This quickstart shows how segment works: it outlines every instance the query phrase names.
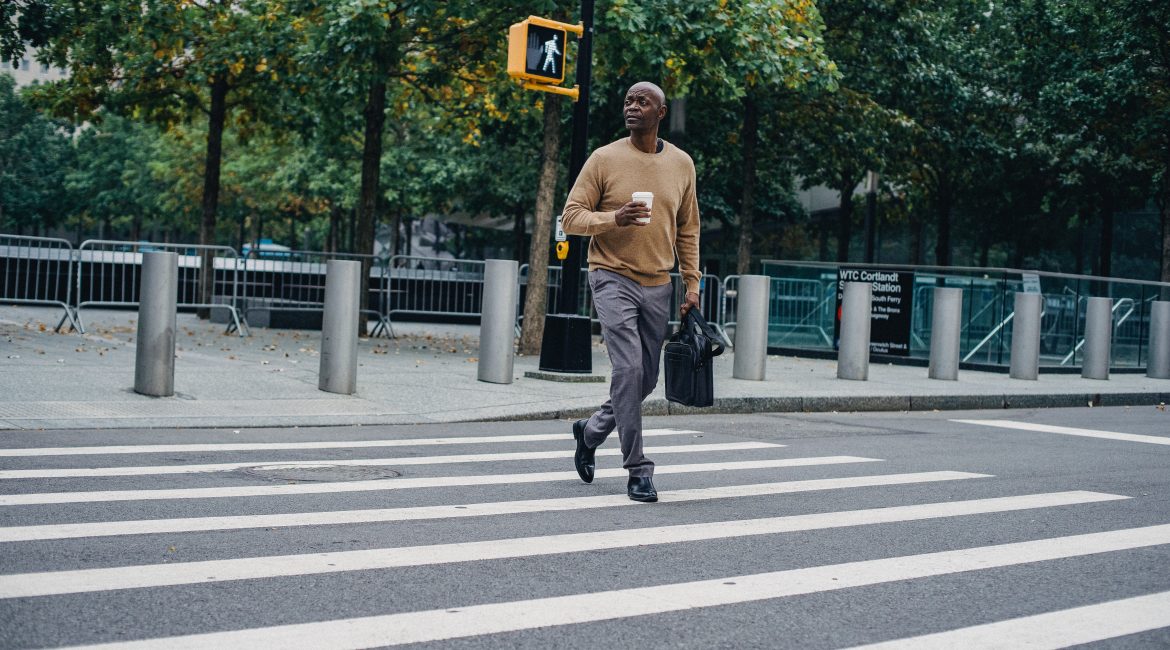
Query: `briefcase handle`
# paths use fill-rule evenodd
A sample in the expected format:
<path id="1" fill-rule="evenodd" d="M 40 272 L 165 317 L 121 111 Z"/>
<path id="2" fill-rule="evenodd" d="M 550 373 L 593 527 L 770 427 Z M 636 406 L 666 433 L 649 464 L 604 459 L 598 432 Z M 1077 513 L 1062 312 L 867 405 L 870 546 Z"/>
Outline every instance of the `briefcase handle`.
<path id="1" fill-rule="evenodd" d="M 680 328 L 685 325 L 687 318 L 709 339 L 714 347 L 710 356 L 713 357 L 721 355 L 725 349 L 721 338 L 703 317 L 697 308 L 693 308 L 689 310 L 684 318 L 684 323 L 680 324 Z"/>

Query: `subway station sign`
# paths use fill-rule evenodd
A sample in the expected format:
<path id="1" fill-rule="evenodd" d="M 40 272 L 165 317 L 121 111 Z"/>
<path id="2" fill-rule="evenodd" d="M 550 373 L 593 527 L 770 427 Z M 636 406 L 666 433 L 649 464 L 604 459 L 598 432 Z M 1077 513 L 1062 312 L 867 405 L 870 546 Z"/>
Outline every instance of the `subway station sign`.
<path id="1" fill-rule="evenodd" d="M 837 281 L 837 304 L 834 337 L 834 348 L 839 344 L 842 300 L 845 282 L 863 282 L 871 284 L 871 334 L 870 353 L 900 356 L 909 356 L 913 303 L 914 273 L 908 270 L 863 268 L 865 267 L 843 267 L 838 268 Z"/>

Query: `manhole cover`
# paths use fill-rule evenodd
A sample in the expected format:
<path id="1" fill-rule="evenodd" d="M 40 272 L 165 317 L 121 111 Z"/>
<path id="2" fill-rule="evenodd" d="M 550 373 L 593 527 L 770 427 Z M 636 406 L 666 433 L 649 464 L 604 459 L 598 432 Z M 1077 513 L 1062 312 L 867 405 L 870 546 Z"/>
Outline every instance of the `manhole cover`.
<path id="1" fill-rule="evenodd" d="M 284 463 L 250 467 L 239 470 L 245 474 L 266 480 L 275 481 L 335 482 L 393 478 L 401 476 L 400 472 L 384 467 L 339 465 L 312 463 Z"/>

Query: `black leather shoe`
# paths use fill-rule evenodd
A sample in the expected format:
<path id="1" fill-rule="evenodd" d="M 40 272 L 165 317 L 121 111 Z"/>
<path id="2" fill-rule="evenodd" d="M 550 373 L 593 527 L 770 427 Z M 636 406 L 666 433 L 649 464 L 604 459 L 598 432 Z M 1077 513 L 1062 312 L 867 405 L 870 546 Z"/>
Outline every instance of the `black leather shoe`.
<path id="1" fill-rule="evenodd" d="M 575 422 L 572 428 L 574 437 L 576 441 L 576 450 L 574 456 L 574 462 L 576 470 L 582 480 L 586 483 L 590 483 L 594 480 L 595 468 L 595 449 L 587 447 L 584 437 L 587 419 L 582 419 Z"/>
<path id="2" fill-rule="evenodd" d="M 651 477 L 638 477 L 630 476 L 627 489 L 628 497 L 632 500 L 642 502 L 657 502 L 658 496 Z"/>

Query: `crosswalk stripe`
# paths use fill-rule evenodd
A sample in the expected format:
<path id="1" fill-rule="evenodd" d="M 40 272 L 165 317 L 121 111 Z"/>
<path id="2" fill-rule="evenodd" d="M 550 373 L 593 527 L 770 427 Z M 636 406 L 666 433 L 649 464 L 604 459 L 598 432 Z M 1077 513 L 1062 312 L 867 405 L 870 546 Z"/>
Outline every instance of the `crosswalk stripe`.
<path id="1" fill-rule="evenodd" d="M 49 572 L 0 575 L 0 598 L 17 598 L 154 587 L 432 565 L 509 558 L 520 558 L 608 549 L 731 538 L 968 515 L 1099 502 L 1130 498 L 1125 496 L 1081 491 L 1074 491 L 859 510 L 691 524 L 419 546 L 191 562 Z"/>
<path id="2" fill-rule="evenodd" d="M 407 489 L 516 484 L 580 480 L 575 470 L 516 474 L 501 474 L 384 479 L 364 481 L 195 488 L 41 493 L 0 495 L 0 506 L 35 505 L 124 501 L 280 496 Z M 655 475 L 736 470 L 767 469 L 857 463 L 881 462 L 881 459 L 850 456 L 825 456 L 656 466 Z M 596 478 L 625 478 L 629 472 L 620 468 L 596 470 Z"/>
<path id="3" fill-rule="evenodd" d="M 1153 526 L 881 559 L 645 587 L 317 622 L 169 637 L 84 647 L 156 648 L 200 650 L 209 647 L 245 647 L 258 650 L 297 647 L 343 650 L 401 645 L 606 620 L 752 602 L 915 579 L 1170 544 L 1170 525 Z"/>
<path id="4" fill-rule="evenodd" d="M 1028 431 L 1087 437 L 1162 445 L 1170 445 L 1170 437 L 1156 436 L 1077 428 L 1042 424 L 1003 420 L 970 420 L 956 419 L 952 422 Z"/>
<path id="5" fill-rule="evenodd" d="M 167 475 L 220 472 L 267 466 L 405 466 L 534 460 L 573 458 L 574 452 L 570 444 L 569 448 L 548 451 L 516 452 L 362 459 L 259 461 L 225 463 L 158 466 L 118 466 L 112 467 L 6 470 L 0 471 L 0 479 L 67 478 Z M 784 447 L 774 443 L 750 441 L 742 442 L 647 447 L 644 452 L 650 456 L 658 454 L 698 453 L 751 450 Z M 622 456 L 619 448 L 596 449 L 596 455 L 604 457 Z"/>
<path id="6" fill-rule="evenodd" d="M 963 648 L 967 650 L 1026 648 L 1037 650 L 1064 648 L 1148 631 L 1170 626 L 1170 591 L 1013 619 L 937 633 L 856 647 L 854 650 L 933 650 L 937 648 Z"/>
<path id="7" fill-rule="evenodd" d="M 346 449 L 473 444 L 492 444 L 522 442 L 563 441 L 572 440 L 567 428 L 564 432 L 552 434 L 517 434 L 463 437 L 440 437 L 381 440 L 282 442 L 270 442 L 134 445 L 67 447 L 13 448 L 0 449 L 0 457 L 36 457 L 45 456 L 171 453 L 259 451 L 321 449 Z M 643 431 L 643 437 L 655 437 L 702 433 L 694 430 L 668 429 L 648 429 Z"/>
<path id="8" fill-rule="evenodd" d="M 4 527 L 0 529 L 0 542 L 11 542 L 164 533 L 239 530 L 244 529 L 407 521 L 577 510 L 638 505 L 623 495 L 597 496 L 378 509 L 258 515 L 141 520 Z M 667 491 L 660 495 L 660 503 L 677 503 L 715 499 L 785 494 L 821 490 L 900 485 L 990 477 L 991 475 L 949 471 L 927 472 L 779 482 Z"/>

